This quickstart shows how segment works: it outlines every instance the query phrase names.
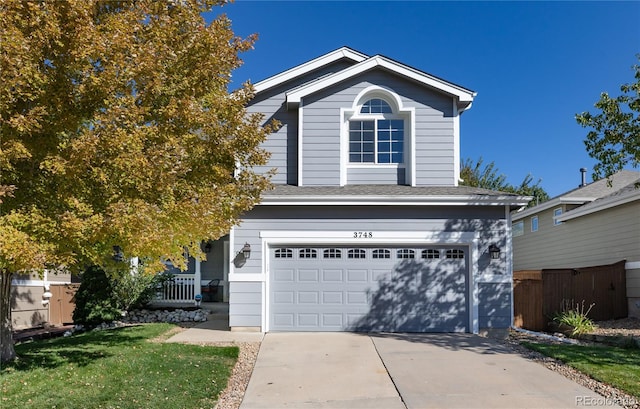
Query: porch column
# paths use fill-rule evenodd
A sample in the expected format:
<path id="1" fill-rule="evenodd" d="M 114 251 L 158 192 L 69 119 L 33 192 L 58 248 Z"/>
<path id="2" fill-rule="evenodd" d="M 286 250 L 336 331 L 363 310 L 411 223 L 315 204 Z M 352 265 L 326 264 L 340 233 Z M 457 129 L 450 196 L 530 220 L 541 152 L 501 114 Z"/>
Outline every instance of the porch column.
<path id="1" fill-rule="evenodd" d="M 194 277 L 195 275 L 194 282 L 194 295 L 198 295 L 199 293 L 201 296 L 201 261 L 199 257 L 195 259 L 195 272 Z"/>

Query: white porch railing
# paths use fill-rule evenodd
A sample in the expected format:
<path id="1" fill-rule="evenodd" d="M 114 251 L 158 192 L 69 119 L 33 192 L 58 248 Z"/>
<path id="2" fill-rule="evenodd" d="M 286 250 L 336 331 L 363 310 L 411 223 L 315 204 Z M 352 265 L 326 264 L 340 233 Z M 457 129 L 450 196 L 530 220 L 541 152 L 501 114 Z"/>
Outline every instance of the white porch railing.
<path id="1" fill-rule="evenodd" d="M 155 301 L 166 303 L 177 303 L 194 302 L 196 287 L 195 289 L 196 277 L 192 274 L 177 274 L 173 276 L 172 280 L 165 282 L 162 288 L 157 292 Z M 198 287 L 198 293 L 200 293 L 200 288 Z"/>

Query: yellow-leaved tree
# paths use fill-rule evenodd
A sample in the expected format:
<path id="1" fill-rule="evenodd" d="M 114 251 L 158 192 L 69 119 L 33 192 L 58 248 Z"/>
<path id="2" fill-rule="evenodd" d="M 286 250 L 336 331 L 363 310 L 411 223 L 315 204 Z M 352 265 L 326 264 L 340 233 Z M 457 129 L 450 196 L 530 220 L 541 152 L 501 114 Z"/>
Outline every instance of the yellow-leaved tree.
<path id="1" fill-rule="evenodd" d="M 253 171 L 254 166 L 266 164 L 267 154 L 259 146 L 273 126 L 262 126 L 262 116 L 246 114 L 245 105 L 252 96 L 250 83 L 235 92 L 227 92 L 232 71 L 242 63 L 238 54 L 252 48 L 255 37 L 236 38 L 224 13 L 207 24 L 202 15 L 223 5 L 224 0 L 108 0 L 28 1 L 0 0 L 0 320 L 1 362 L 15 358 L 11 332 L 11 279 L 14 274 L 62 267 L 75 273 L 92 264 L 109 269 L 116 245 L 127 256 L 143 256 L 151 270 L 160 271 L 163 258 L 182 266 L 184 251 L 205 258 L 199 246 L 202 240 L 216 239 L 227 233 L 242 213 L 253 207 L 269 184 L 269 177 Z"/>

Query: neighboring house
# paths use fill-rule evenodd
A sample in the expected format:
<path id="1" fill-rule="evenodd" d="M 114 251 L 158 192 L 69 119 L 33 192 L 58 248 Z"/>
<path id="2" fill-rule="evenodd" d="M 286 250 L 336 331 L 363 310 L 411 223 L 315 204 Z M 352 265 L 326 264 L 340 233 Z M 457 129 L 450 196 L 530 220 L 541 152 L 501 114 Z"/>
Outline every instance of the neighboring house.
<path id="1" fill-rule="evenodd" d="M 273 190 L 264 193 L 262 202 L 242 217 L 243 221 L 229 233 L 229 322 L 232 329 L 251 329 L 265 331 L 315 331 L 480 332 L 506 329 L 512 324 L 511 211 L 526 205 L 530 198 L 458 185 L 460 162 L 460 115 L 471 106 L 475 92 L 380 55 L 369 56 L 344 47 L 254 84 L 257 93 L 247 109 L 280 121 L 282 126 L 262 146 L 272 153 L 269 163 L 258 171 L 276 170 Z M 243 250 L 251 250 L 248 258 L 242 255 Z"/>
<path id="2" fill-rule="evenodd" d="M 37 274 L 26 275 L 15 275 L 12 280 L 11 298 L 10 301 L 12 325 L 16 330 L 40 326 L 44 324 L 56 321 L 57 315 L 54 307 L 54 313 L 56 317 L 52 317 L 50 309 L 51 302 L 58 302 L 57 292 L 53 299 L 52 287 L 59 286 L 63 286 L 72 283 L 72 279 L 70 274 L 59 274 L 45 273 L 42 277 Z"/>
<path id="3" fill-rule="evenodd" d="M 606 178 L 589 184 L 583 183 L 577 188 L 538 205 L 512 215 L 513 233 L 514 270 L 530 270 L 568 268 L 579 268 L 604 265 L 626 260 L 626 272 L 628 307 L 629 315 L 640 317 L 640 189 L 634 185 L 640 181 L 640 172 L 624 170 L 612 175 L 610 187 Z"/>

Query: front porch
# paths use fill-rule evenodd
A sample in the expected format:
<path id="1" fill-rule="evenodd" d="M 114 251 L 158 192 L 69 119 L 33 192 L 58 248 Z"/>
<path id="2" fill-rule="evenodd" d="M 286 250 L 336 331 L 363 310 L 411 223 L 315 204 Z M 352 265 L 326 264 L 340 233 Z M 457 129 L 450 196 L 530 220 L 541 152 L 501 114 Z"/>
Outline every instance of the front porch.
<path id="1" fill-rule="evenodd" d="M 220 279 L 202 279 L 199 274 L 174 274 L 171 279 L 165 282 L 161 287 L 157 289 L 155 298 L 151 303 L 156 306 L 163 305 L 174 307 L 181 305 L 193 306 L 197 301 L 197 295 L 202 303 L 226 302 L 224 281 Z"/>
<path id="2" fill-rule="evenodd" d="M 198 294 L 201 302 L 228 302 L 228 280 L 230 255 L 229 254 L 229 237 L 225 236 L 218 240 L 211 241 L 203 245 L 203 250 L 206 254 L 206 260 L 202 260 L 192 257 L 188 257 L 186 271 L 181 271 L 168 262 L 166 273 L 171 274 L 171 278 L 163 284 L 161 288 L 157 289 L 156 296 L 152 303 L 154 305 L 166 305 L 174 307 L 178 304 L 193 306 L 196 302 Z"/>

